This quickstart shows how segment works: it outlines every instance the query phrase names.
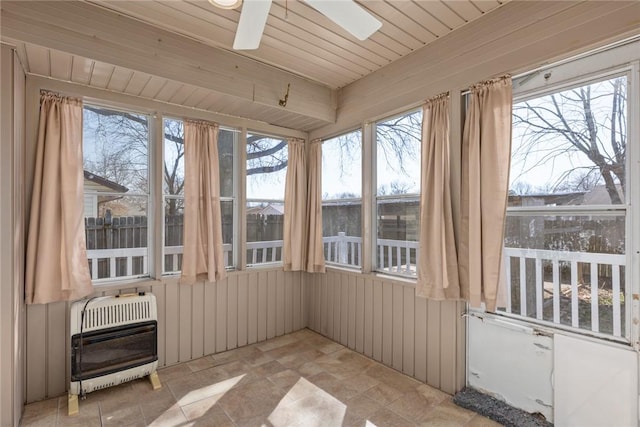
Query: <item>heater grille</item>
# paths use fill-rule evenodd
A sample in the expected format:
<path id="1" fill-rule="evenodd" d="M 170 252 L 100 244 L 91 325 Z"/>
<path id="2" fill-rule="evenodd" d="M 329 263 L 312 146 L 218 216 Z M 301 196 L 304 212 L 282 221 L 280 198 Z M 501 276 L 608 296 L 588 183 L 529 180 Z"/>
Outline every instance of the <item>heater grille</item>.
<path id="1" fill-rule="evenodd" d="M 157 320 L 156 306 L 152 295 L 139 295 L 135 294 L 131 296 L 110 297 L 104 297 L 93 299 L 87 304 L 82 301 L 75 303 L 72 307 L 70 331 L 72 335 L 80 332 L 81 327 L 84 332 L 148 321 Z M 81 315 L 84 309 L 84 317 Z"/>

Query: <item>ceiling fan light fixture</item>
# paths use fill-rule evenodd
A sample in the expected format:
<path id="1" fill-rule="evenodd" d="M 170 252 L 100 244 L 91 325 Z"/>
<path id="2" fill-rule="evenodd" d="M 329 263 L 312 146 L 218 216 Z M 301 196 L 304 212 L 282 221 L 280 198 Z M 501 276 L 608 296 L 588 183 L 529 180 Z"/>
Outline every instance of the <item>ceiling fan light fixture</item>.
<path id="1" fill-rule="evenodd" d="M 211 4 L 219 8 L 226 9 L 235 9 L 241 6 L 242 2 L 242 0 L 208 0 Z"/>

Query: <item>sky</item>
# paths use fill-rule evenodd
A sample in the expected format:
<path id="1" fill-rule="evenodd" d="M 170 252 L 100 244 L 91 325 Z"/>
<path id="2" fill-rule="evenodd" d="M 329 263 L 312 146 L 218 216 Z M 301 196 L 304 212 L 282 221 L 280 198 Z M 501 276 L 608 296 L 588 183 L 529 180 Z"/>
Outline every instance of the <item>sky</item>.
<path id="1" fill-rule="evenodd" d="M 513 159 L 511 165 L 510 188 L 520 194 L 525 187 L 530 192 L 541 192 L 556 188 L 568 171 L 594 165 L 585 155 L 574 150 L 558 153 L 558 149 L 568 145 L 564 139 L 557 136 L 547 137 L 536 142 L 534 149 L 527 148 L 529 134 L 526 127 L 514 125 L 512 139 Z M 349 194 L 360 197 L 362 184 L 361 130 L 357 130 L 348 134 L 323 141 L 322 182 L 323 197 L 329 199 Z M 386 150 L 378 149 L 377 168 L 377 187 L 387 187 L 387 194 L 392 183 L 401 182 L 405 192 L 418 193 L 420 184 L 420 141 L 414 137 L 416 153 L 399 160 L 387 146 Z M 597 130 L 601 140 L 600 150 L 606 154 L 610 133 L 605 124 L 611 114 L 611 87 L 610 80 L 589 85 L 593 99 L 592 106 L 595 122 L 602 124 Z M 286 169 L 271 173 L 247 176 L 247 196 L 251 199 L 268 199 L 283 200 Z M 98 155 L 97 142 L 106 138 L 98 138 L 90 132 L 84 131 L 84 159 L 92 159 Z M 527 101 L 538 108 L 552 108 L 549 95 Z M 582 110 L 578 108 L 578 113 L 568 112 L 575 103 L 568 102 L 564 107 L 567 111 L 565 116 L 580 123 Z M 165 145 L 166 162 L 171 163 L 175 156 L 170 143 Z M 90 115 L 85 114 L 85 128 L 95 127 L 95 122 Z M 281 140 L 265 137 L 266 147 L 277 145 Z M 393 117 L 385 123 L 407 124 Z M 286 147 L 277 155 L 286 157 Z M 514 111 L 524 104 L 514 104 Z M 412 126 L 420 125 L 421 120 L 416 120 Z M 571 91 L 564 91 L 564 95 L 571 96 Z M 421 135 L 418 128 L 416 135 Z M 106 139 L 113 138 L 107 134 Z"/>

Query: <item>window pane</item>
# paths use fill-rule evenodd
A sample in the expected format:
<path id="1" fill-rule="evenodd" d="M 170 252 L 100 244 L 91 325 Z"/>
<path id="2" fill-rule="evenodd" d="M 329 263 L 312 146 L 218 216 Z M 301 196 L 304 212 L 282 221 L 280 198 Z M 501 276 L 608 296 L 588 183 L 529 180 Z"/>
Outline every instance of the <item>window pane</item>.
<path id="1" fill-rule="evenodd" d="M 286 140 L 255 134 L 248 134 L 247 139 L 247 199 L 274 200 L 284 200 L 284 192 L 288 154 L 288 148 Z"/>
<path id="2" fill-rule="evenodd" d="M 384 272 L 415 277 L 417 273 L 416 268 L 419 233 L 419 197 L 388 199 L 377 200 L 377 249 L 376 253 L 377 261 L 377 269 Z"/>
<path id="3" fill-rule="evenodd" d="M 420 194 L 420 155 L 422 110 L 382 122 L 376 123 L 377 157 L 377 195 Z"/>
<path id="4" fill-rule="evenodd" d="M 236 144 L 238 132 L 220 128 L 218 136 L 219 173 L 220 179 L 220 192 L 222 197 L 234 197 L 234 145 Z"/>
<path id="5" fill-rule="evenodd" d="M 165 223 L 164 260 L 164 272 L 177 272 L 181 271 L 183 247 L 184 215 L 184 198 L 165 197 L 165 215 L 164 219 Z"/>
<path id="6" fill-rule="evenodd" d="M 164 179 L 164 184 L 163 189 L 165 195 L 177 195 L 184 196 L 184 126 L 182 120 L 168 119 L 164 119 L 164 169 L 163 173 Z"/>
<path id="7" fill-rule="evenodd" d="M 322 200 L 348 199 L 359 199 L 361 195 L 362 145 L 361 131 L 359 130 L 331 139 L 322 142 Z"/>
<path id="8" fill-rule="evenodd" d="M 234 205 L 233 200 L 223 200 L 220 202 L 221 208 L 223 244 L 224 258 L 224 263 L 226 267 L 234 267 L 233 247 L 234 217 Z"/>
<path id="9" fill-rule="evenodd" d="M 522 196 L 522 205 L 544 205 L 555 204 L 587 205 L 624 204 L 626 191 L 625 178 L 627 124 L 627 77 L 617 77 L 547 95 L 515 104 L 513 110 L 512 163 L 510 177 L 510 191 L 512 195 Z"/>
<path id="10" fill-rule="evenodd" d="M 86 105 L 84 109 L 83 120 L 83 145 L 84 167 L 86 172 L 93 174 L 98 182 L 92 181 L 88 182 L 86 189 L 96 192 L 143 194 L 148 194 L 148 145 L 149 141 L 148 122 L 148 117 L 140 114 L 122 112 Z"/>
<path id="11" fill-rule="evenodd" d="M 283 231 L 284 213 L 284 203 L 262 202 L 249 202 L 247 205 L 246 226 L 247 232 L 247 264 L 252 265 L 269 262 L 282 262 Z"/>
<path id="12" fill-rule="evenodd" d="M 149 273 L 148 266 L 148 233 L 147 210 L 147 197 L 141 196 L 102 197 L 98 196 L 96 201 L 104 215 L 95 217 L 85 216 L 85 225 L 87 252 L 92 280 L 146 275 Z"/>
<path id="13" fill-rule="evenodd" d="M 100 107 L 85 105 L 83 111 L 84 201 L 85 224 L 88 256 L 93 280 L 148 275 L 148 221 L 147 216 L 149 197 L 148 165 L 149 161 L 148 150 L 149 136 L 147 115 L 116 111 Z"/>
<path id="14" fill-rule="evenodd" d="M 163 190 L 165 202 L 164 221 L 165 226 L 164 233 L 164 240 L 163 272 L 181 272 L 183 248 L 184 206 L 184 125 L 183 120 L 165 118 L 163 122 L 164 136 L 164 151 Z"/>
<path id="15" fill-rule="evenodd" d="M 417 275 L 416 267 L 418 247 L 419 229 L 420 156 L 422 111 L 420 110 L 381 122 L 376 123 L 377 157 L 376 175 L 377 189 L 377 224 L 376 269 L 382 272 L 412 277 Z"/>
<path id="16" fill-rule="evenodd" d="M 323 240 L 325 260 L 330 263 L 334 263 L 354 267 L 361 267 L 362 263 L 361 184 L 362 154 L 362 145 L 361 130 L 352 132 L 323 142 L 322 148 Z"/>
<path id="17" fill-rule="evenodd" d="M 505 250 L 508 290 L 508 304 L 506 311 L 524 316 L 577 328 L 623 337 L 625 333 L 626 293 L 625 278 L 625 218 L 623 214 L 615 216 L 568 216 L 552 215 L 508 216 L 506 225 Z"/>
<path id="18" fill-rule="evenodd" d="M 507 312 L 574 328 L 624 337 L 627 329 L 625 313 L 630 305 L 625 283 L 625 256 L 626 236 L 624 207 L 617 213 L 599 214 L 592 212 L 565 214 L 526 214 L 527 208 L 591 205 L 622 205 L 626 197 L 627 78 L 622 76 L 559 91 L 515 104 L 513 110 L 512 156 L 508 207 L 519 207 L 508 214 L 505 231 L 505 266 L 508 283 Z"/>
<path id="19" fill-rule="evenodd" d="M 288 147 L 286 139 L 254 134 L 247 134 L 247 200 L 246 219 L 247 241 L 247 264 L 252 265 L 271 262 L 282 262 L 284 206 L 284 192 L 288 154 Z"/>

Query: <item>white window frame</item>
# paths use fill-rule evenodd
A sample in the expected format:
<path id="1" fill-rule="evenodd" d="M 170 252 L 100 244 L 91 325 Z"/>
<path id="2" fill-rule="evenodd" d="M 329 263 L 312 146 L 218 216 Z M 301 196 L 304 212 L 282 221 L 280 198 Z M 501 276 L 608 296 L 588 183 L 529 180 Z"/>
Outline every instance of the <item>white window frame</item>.
<path id="1" fill-rule="evenodd" d="M 162 149 L 158 150 L 154 141 L 154 131 L 157 119 L 152 112 L 140 109 L 121 107 L 91 99 L 83 101 L 83 112 L 85 106 L 96 107 L 116 112 L 136 114 L 146 116 L 148 120 L 147 171 L 148 189 L 148 193 L 132 193 L 127 195 L 134 197 L 147 197 L 147 272 L 142 274 L 103 278 L 92 279 L 92 283 L 97 286 L 153 277 L 157 267 L 155 252 L 157 239 L 154 231 L 156 228 L 156 219 L 155 212 L 157 193 L 157 184 L 154 179 L 156 167 L 154 159 Z M 121 193 L 83 191 L 83 195 L 95 197 L 100 196 L 121 196 Z M 83 122 L 83 134 L 84 132 L 84 120 Z"/>
<path id="2" fill-rule="evenodd" d="M 363 228 L 365 227 L 363 194 L 364 190 L 361 179 L 360 197 L 356 198 L 348 198 L 326 199 L 322 198 L 321 203 L 322 207 L 335 203 L 348 202 L 358 202 L 360 205 L 360 221 L 361 225 L 360 230 L 358 256 L 358 264 L 351 264 L 348 258 L 346 263 L 342 262 L 334 262 L 329 259 L 325 260 L 327 265 L 340 268 L 345 268 L 354 271 L 362 271 L 365 255 L 364 232 Z M 363 140 L 363 136 L 364 132 L 362 127 L 358 128 L 352 129 L 330 138 L 326 138 L 322 140 L 322 144 L 337 138 L 353 133 L 360 132 L 360 158 L 361 178 L 364 169 Z M 335 236 L 324 236 L 324 228 L 323 231 L 323 252 L 326 243 L 332 248 L 331 242 L 325 242 L 325 239 L 330 238 Z M 353 238 L 358 236 L 346 236 L 347 238 L 351 237 Z M 324 153 L 323 155 L 323 163 L 324 161 Z M 323 187 L 322 192 L 325 192 Z M 333 253 L 332 249 L 329 249 Z"/>
<path id="3" fill-rule="evenodd" d="M 626 76 L 628 80 L 627 154 L 626 180 L 627 190 L 626 199 L 622 205 L 562 207 L 513 207 L 507 209 L 507 215 L 557 215 L 561 214 L 598 215 L 613 215 L 625 212 L 625 301 L 627 305 L 625 316 L 625 336 L 621 337 L 575 328 L 505 312 L 498 312 L 499 315 L 509 317 L 529 323 L 539 324 L 553 330 L 562 331 L 630 344 L 635 348 L 640 349 L 640 326 L 631 320 L 637 318 L 640 313 L 640 302 L 632 297 L 640 293 L 640 210 L 633 207 L 640 202 L 640 168 L 631 166 L 640 164 L 640 53 L 640 40 L 629 40 L 548 66 L 542 67 L 514 79 L 513 92 L 513 102 L 516 103 L 566 89 L 618 76 Z"/>
<path id="4" fill-rule="evenodd" d="M 370 174 L 367 181 L 371 183 L 369 188 L 363 187 L 363 195 L 365 190 L 370 191 L 370 221 L 369 225 L 370 243 L 367 247 L 369 250 L 369 256 L 372 270 L 378 274 L 391 276 L 398 279 L 408 280 L 415 284 L 417 280 L 418 249 L 416 249 L 416 270 L 414 275 L 404 274 L 392 271 L 380 270 L 378 263 L 378 201 L 387 199 L 412 199 L 417 197 L 419 204 L 422 189 L 417 193 L 394 195 L 378 195 L 378 169 L 377 165 L 378 155 L 377 156 L 378 148 L 377 127 L 378 123 L 389 121 L 401 117 L 410 115 L 420 111 L 421 107 L 406 110 L 399 113 L 387 116 L 379 119 L 367 125 L 370 133 L 366 136 L 365 145 L 367 140 L 370 141 L 371 149 L 363 151 L 363 164 L 367 162 L 370 164 L 368 171 Z M 421 176 L 417 176 L 418 184 L 421 188 Z M 421 139 L 420 139 L 418 149 L 421 154 Z M 365 160 L 364 155 L 368 154 L 369 158 Z M 415 246 L 419 246 L 419 239 Z M 418 227 L 420 219 L 418 216 Z"/>
<path id="5" fill-rule="evenodd" d="M 288 151 L 288 141 L 289 137 L 267 133 L 261 131 L 247 130 L 244 134 L 244 153 L 242 161 L 244 162 L 243 169 L 244 186 L 245 190 L 244 206 L 242 214 L 242 218 L 244 233 L 244 243 L 242 251 L 242 255 L 246 269 L 252 269 L 269 268 L 283 265 L 284 249 L 284 239 L 283 244 L 280 248 L 281 255 L 279 260 L 252 263 L 247 254 L 248 250 L 248 246 L 255 241 L 249 241 L 246 233 L 247 229 L 247 211 L 249 203 L 281 203 L 284 207 L 286 192 L 286 180 L 282 199 L 259 198 L 249 198 L 247 195 L 247 182 L 248 178 L 247 171 L 247 146 L 248 134 L 256 135 L 277 140 L 285 141 L 287 145 L 284 149 Z M 287 166 L 284 170 L 286 175 L 289 166 L 287 162 Z M 273 247 L 272 251 L 276 251 L 277 247 Z M 287 161 L 289 160 L 287 151 Z"/>

